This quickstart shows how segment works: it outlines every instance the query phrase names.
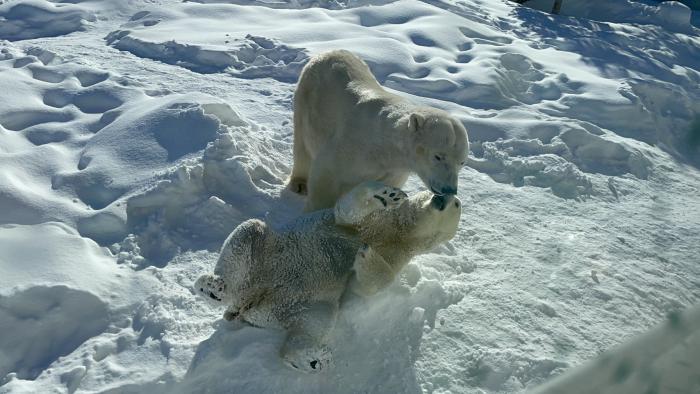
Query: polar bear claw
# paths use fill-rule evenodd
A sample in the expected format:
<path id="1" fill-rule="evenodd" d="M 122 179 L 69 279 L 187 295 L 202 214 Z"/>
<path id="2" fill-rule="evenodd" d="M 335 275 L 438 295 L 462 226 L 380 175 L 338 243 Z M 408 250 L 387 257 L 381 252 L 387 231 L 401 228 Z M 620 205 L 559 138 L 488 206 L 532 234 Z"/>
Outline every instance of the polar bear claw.
<path id="1" fill-rule="evenodd" d="M 210 302 L 217 303 L 223 302 L 226 290 L 226 284 L 223 278 L 213 275 L 204 275 L 197 280 L 195 284 L 195 290 L 209 300 Z"/>
<path id="2" fill-rule="evenodd" d="M 391 187 L 385 187 L 372 196 L 382 204 L 384 208 L 391 209 L 400 206 L 407 197 L 407 194 L 403 191 L 397 188 Z"/>
<path id="3" fill-rule="evenodd" d="M 316 373 L 328 368 L 333 365 L 332 352 L 328 346 L 323 345 L 311 348 L 302 349 L 294 354 L 283 356 L 285 363 L 290 367 L 297 370 L 308 373 Z"/>
<path id="4" fill-rule="evenodd" d="M 407 195 L 404 191 L 375 181 L 367 181 L 353 189 L 342 197 L 337 203 L 335 207 L 335 215 L 336 223 L 340 225 L 357 225 L 369 215 L 378 211 L 395 209 L 401 205 L 407 199 Z"/>

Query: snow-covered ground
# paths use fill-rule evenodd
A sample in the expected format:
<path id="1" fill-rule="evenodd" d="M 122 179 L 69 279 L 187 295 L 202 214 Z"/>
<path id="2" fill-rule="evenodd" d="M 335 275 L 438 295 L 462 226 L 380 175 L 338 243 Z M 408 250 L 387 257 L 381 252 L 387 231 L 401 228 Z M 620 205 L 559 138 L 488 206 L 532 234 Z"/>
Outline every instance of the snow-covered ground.
<path id="1" fill-rule="evenodd" d="M 86 1 L 0 0 L 0 393 L 76 392 L 427 393 L 523 392 L 664 321 L 666 315 L 700 302 L 700 15 L 679 3 L 565 0 L 559 17 L 537 10 L 551 8 L 551 1 L 532 0 L 529 8 L 504 0 L 313 0 Z M 412 100 L 448 110 L 465 123 L 473 146 L 469 163 L 461 173 L 459 194 L 464 206 L 459 232 L 453 241 L 415 260 L 391 288 L 372 299 L 349 301 L 332 339 L 336 365 L 325 373 L 308 376 L 286 368 L 276 355 L 284 333 L 224 322 L 222 312 L 196 299 L 190 287 L 199 275 L 212 270 L 223 238 L 241 221 L 256 216 L 278 226 L 301 213 L 302 199 L 282 190 L 291 166 L 292 100 L 297 75 L 310 56 L 336 47 L 351 50 L 366 60 L 381 83 Z M 412 178 L 406 188 L 412 192 L 423 186 Z M 667 377 L 660 388 L 670 390 L 675 382 Z"/>

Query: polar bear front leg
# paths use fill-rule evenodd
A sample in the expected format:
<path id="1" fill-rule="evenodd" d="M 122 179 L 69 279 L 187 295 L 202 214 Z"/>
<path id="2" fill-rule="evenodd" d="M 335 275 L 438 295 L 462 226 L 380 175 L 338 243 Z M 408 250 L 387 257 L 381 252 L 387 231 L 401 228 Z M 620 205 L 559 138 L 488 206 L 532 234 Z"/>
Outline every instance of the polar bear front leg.
<path id="1" fill-rule="evenodd" d="M 366 181 L 355 187 L 341 198 L 336 204 L 334 210 L 336 224 L 349 226 L 358 225 L 367 215 L 380 210 L 386 210 L 395 208 L 401 205 L 407 198 L 407 194 L 401 190 L 376 181 Z"/>
<path id="2" fill-rule="evenodd" d="M 384 258 L 368 245 L 365 245 L 358 250 L 356 255 L 353 267 L 355 273 L 350 282 L 350 289 L 356 294 L 367 297 L 372 295 L 385 288 L 391 284 L 395 277 L 394 271 Z"/>
<path id="3" fill-rule="evenodd" d="M 301 311 L 293 317 L 293 321 L 287 323 L 288 331 L 287 337 L 280 352 L 282 358 L 287 365 L 297 370 L 308 373 L 316 373 L 332 365 L 332 355 L 329 347 L 323 343 L 329 333 L 333 328 L 337 319 L 338 307 L 329 303 L 316 303 L 302 306 Z"/>

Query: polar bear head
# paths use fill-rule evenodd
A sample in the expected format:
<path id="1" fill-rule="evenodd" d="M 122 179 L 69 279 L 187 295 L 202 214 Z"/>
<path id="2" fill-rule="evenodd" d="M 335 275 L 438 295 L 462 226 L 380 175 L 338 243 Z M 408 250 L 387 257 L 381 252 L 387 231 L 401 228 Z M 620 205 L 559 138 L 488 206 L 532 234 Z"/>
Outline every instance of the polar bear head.
<path id="1" fill-rule="evenodd" d="M 445 112 L 434 108 L 423 107 L 409 114 L 408 127 L 413 136 L 414 146 L 413 169 L 425 184 L 436 195 L 453 195 L 457 193 L 458 179 L 458 173 L 463 166 L 469 150 L 469 144 L 465 127 L 458 121 Z"/>
<path id="2" fill-rule="evenodd" d="M 423 191 L 413 195 L 399 206 L 393 209 L 377 211 L 370 214 L 363 219 L 358 227 L 358 231 L 363 241 L 374 246 L 382 246 L 409 254 L 413 254 L 425 252 L 454 237 L 458 228 L 461 212 L 461 202 L 455 195 L 436 195 L 427 191 Z"/>

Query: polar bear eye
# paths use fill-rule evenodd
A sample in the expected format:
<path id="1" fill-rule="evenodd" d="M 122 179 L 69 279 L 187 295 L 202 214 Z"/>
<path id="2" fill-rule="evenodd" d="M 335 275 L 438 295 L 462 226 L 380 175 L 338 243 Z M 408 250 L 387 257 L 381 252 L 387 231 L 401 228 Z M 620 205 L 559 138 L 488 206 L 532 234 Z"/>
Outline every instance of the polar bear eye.
<path id="1" fill-rule="evenodd" d="M 441 161 L 442 159 L 439 155 L 435 155 L 434 157 L 437 161 Z"/>

